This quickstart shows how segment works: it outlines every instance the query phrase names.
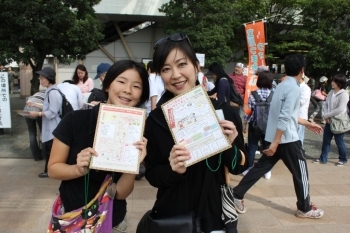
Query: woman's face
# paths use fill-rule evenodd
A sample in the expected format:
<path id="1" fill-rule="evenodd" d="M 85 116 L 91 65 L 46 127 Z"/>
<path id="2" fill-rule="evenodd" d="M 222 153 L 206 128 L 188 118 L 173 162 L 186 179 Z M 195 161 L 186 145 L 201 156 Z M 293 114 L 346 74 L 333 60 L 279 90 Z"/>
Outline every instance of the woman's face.
<path id="1" fill-rule="evenodd" d="M 10 67 L 8 67 L 8 72 L 12 71 L 12 68 Z"/>
<path id="2" fill-rule="evenodd" d="M 134 107 L 140 102 L 141 94 L 142 96 L 143 87 L 141 78 L 139 74 L 136 70 L 132 69 L 128 69 L 115 78 L 114 80 L 106 90 L 108 93 L 108 97 L 107 104 L 122 105 L 127 106 Z"/>
<path id="3" fill-rule="evenodd" d="M 77 69 L 77 75 L 80 80 L 83 80 L 84 77 L 86 72 L 79 69 Z"/>
<path id="4" fill-rule="evenodd" d="M 211 77 L 214 79 L 215 82 L 217 79 L 217 75 L 213 73 L 212 73 Z"/>
<path id="5" fill-rule="evenodd" d="M 40 85 L 43 87 L 47 87 L 45 88 L 49 87 L 50 83 L 48 79 L 45 77 L 41 75 L 39 75 L 39 79 Z"/>
<path id="6" fill-rule="evenodd" d="M 185 54 L 181 51 L 177 49 L 173 49 L 168 55 L 162 68 L 160 74 L 164 83 L 166 89 L 171 92 L 175 95 L 181 94 L 196 86 L 196 70 L 194 66 L 189 59 L 186 58 Z"/>

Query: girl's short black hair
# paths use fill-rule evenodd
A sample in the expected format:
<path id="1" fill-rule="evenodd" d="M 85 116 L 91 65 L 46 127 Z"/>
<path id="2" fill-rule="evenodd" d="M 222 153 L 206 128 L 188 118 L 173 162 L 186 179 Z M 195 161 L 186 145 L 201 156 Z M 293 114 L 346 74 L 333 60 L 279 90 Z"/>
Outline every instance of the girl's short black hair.
<path id="1" fill-rule="evenodd" d="M 344 89 L 346 87 L 347 81 L 346 76 L 343 74 L 338 74 L 334 76 L 333 77 L 332 81 L 337 84 L 337 85 L 340 89 Z"/>
<path id="2" fill-rule="evenodd" d="M 165 38 L 163 39 L 161 43 L 157 44 L 153 55 L 153 66 L 156 73 L 159 74 L 161 73 L 161 70 L 170 52 L 174 49 L 183 52 L 186 58 L 189 59 L 194 66 L 197 71 L 198 71 L 199 60 L 197 58 L 194 49 L 190 43 L 188 37 L 188 38 L 180 41 L 167 40 L 169 39 Z M 158 40 L 159 41 L 162 39 Z"/>
<path id="3" fill-rule="evenodd" d="M 272 88 L 273 78 L 273 74 L 269 71 L 261 71 L 263 72 L 259 72 L 257 82 L 257 84 L 256 84 L 258 88 L 266 88 L 270 89 Z"/>
<path id="4" fill-rule="evenodd" d="M 143 88 L 142 91 L 139 104 L 137 106 L 141 105 L 149 99 L 149 89 L 148 74 L 146 69 L 145 68 L 144 64 L 140 63 L 130 60 L 120 60 L 115 63 L 109 68 L 107 72 L 104 80 L 102 83 L 102 90 L 105 92 L 106 100 L 108 100 L 108 92 L 105 91 L 110 87 L 111 83 L 115 80 L 115 78 L 127 70 L 132 69 L 134 69 L 140 76 L 142 83 Z"/>

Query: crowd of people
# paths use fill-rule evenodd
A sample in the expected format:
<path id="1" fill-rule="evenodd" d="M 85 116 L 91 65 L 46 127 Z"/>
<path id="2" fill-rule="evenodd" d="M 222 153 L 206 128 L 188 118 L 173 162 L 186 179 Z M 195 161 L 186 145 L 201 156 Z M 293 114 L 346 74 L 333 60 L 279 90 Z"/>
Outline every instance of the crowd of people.
<path id="1" fill-rule="evenodd" d="M 194 232 L 222 233 L 227 232 L 237 232 L 237 221 L 233 231 L 229 231 L 222 219 L 222 203 L 221 188 L 225 183 L 225 175 L 227 171 L 234 175 L 243 174 L 243 178 L 237 186 L 232 189 L 234 210 L 240 213 L 245 213 L 244 196 L 255 183 L 262 177 L 270 180 L 272 168 L 281 159 L 292 174 L 297 201 L 296 217 L 318 219 L 324 215 L 324 211 L 311 204 L 309 192 L 309 174 L 303 146 L 305 128 L 317 134 L 323 133 L 322 151 L 320 157 L 313 163 L 326 163 L 331 141 L 334 135 L 339 153 L 339 160 L 336 165 L 341 167 L 347 163 L 347 149 L 344 143 L 345 133 L 333 133 L 330 125 L 332 118 L 348 112 L 349 94 L 345 89 L 348 83 L 345 76 L 341 74 L 335 75 L 331 78 L 331 91 L 326 91 L 327 77 L 321 77 L 315 89 L 315 80 L 305 76 L 305 58 L 300 55 L 290 55 L 285 58 L 285 78 L 276 86 L 273 75 L 266 66 L 257 69 L 257 89 L 249 96 L 247 106 L 250 111 L 243 111 L 243 101 L 246 90 L 247 76 L 243 75 L 244 64 L 237 63 L 233 74 L 227 74 L 221 65 L 215 62 L 209 65 L 209 73 L 203 74 L 194 50 L 187 35 L 181 33 L 177 33 L 158 40 L 155 45 L 153 60 L 146 65 L 129 60 L 122 60 L 113 64 L 101 63 L 97 68 L 96 78 L 101 80 L 102 88 L 95 88 L 85 66 L 78 64 L 71 80 L 56 85 L 56 72 L 51 68 L 47 67 L 37 72 L 41 85 L 48 89 L 39 92 L 29 98 L 25 109 L 30 113 L 26 119 L 30 138 L 30 147 L 34 160 L 46 159 L 44 171 L 38 175 L 42 178 L 49 177 L 62 181 L 59 188 L 63 214 L 83 207 L 87 200 L 91 200 L 97 195 L 107 175 L 113 175 L 112 183 L 109 187 L 109 195 L 113 200 L 111 232 L 126 232 L 126 198 L 132 193 L 135 180 L 145 177 L 150 184 L 158 189 L 156 200 L 152 209 L 143 216 L 137 227 L 137 233 L 155 232 L 151 230 L 173 229 L 177 232 L 186 232 L 183 225 L 176 225 L 176 218 L 191 224 Z M 223 132 L 231 144 L 231 148 L 212 156 L 189 167 L 185 167 L 185 161 L 190 159 L 191 155 L 184 145 L 176 145 L 160 105 L 188 91 L 198 85 L 202 85 L 207 92 L 215 109 L 221 109 L 225 119 L 219 121 Z M 98 156 L 98 152 L 93 149 L 94 132 L 96 128 L 97 116 L 101 102 L 112 104 L 146 108 L 147 116 L 143 138 L 133 144 L 141 151 L 140 175 L 115 172 L 89 171 L 88 166 L 91 156 Z M 62 117 L 62 102 L 68 100 L 74 110 Z M 42 151 L 37 141 L 37 124 L 41 130 Z M 320 123 L 325 125 L 324 129 L 314 121 L 320 111 L 322 119 Z M 316 110 L 308 117 L 310 101 Z M 84 191 L 88 175 L 88 195 L 84 197 Z M 257 151 L 262 155 L 255 164 L 255 157 Z M 214 81 L 214 86 L 208 85 L 209 75 Z M 90 108 L 84 109 L 83 103 L 89 103 Z M 58 226 L 53 223 L 55 230 L 62 230 Z M 245 144 L 244 133 L 248 139 Z"/>

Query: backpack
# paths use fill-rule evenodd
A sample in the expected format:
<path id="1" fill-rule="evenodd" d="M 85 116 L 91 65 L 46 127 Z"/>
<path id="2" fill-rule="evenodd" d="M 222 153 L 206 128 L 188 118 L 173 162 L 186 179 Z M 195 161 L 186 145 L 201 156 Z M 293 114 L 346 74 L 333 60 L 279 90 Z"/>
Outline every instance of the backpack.
<path id="1" fill-rule="evenodd" d="M 270 103 L 272 99 L 273 95 L 273 91 L 271 91 L 266 101 L 262 101 L 259 96 L 256 90 L 251 93 L 252 94 L 256 102 L 254 108 L 253 117 L 253 123 L 252 125 L 255 131 L 259 133 L 265 134 L 267 126 L 268 116 L 270 107 Z"/>
<path id="2" fill-rule="evenodd" d="M 91 103 L 92 101 L 96 101 L 105 102 L 106 100 L 105 94 L 104 91 L 101 90 L 96 88 L 93 88 L 90 92 L 90 96 L 88 98 L 87 103 Z"/>
<path id="3" fill-rule="evenodd" d="M 53 90 L 57 90 L 60 94 L 62 97 L 62 105 L 60 111 L 58 112 L 61 119 L 69 112 L 74 110 L 72 106 L 69 102 L 66 97 L 60 90 L 61 89 L 59 89 L 54 88 L 50 90 L 47 95 L 48 97 L 48 101 L 50 104 L 49 96 L 49 92 Z"/>
<path id="4" fill-rule="evenodd" d="M 243 106 L 243 100 L 242 98 L 238 93 L 234 85 L 232 84 L 230 84 L 230 101 L 239 105 L 239 106 Z M 223 78 L 221 79 L 226 79 L 227 81 L 227 78 Z"/>

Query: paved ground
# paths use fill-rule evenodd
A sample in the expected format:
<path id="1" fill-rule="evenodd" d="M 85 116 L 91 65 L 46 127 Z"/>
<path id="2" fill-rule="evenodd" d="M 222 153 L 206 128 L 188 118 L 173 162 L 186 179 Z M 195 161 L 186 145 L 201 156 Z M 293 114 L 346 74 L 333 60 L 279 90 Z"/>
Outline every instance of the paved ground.
<path id="1" fill-rule="evenodd" d="M 247 213 L 239 216 L 239 233 L 285 233 L 300 232 L 311 233 L 350 232 L 350 164 L 340 168 L 335 166 L 336 159 L 331 159 L 327 165 L 313 164 L 308 159 L 311 201 L 326 211 L 324 218 L 317 220 L 301 219 L 294 217 L 296 200 L 291 175 L 284 165 L 280 161 L 273 170 L 271 180 L 262 179 L 247 193 L 245 202 L 248 209 Z M 43 161 L 36 162 L 31 159 L 13 159 L 16 158 L 30 158 L 28 147 L 28 136 L 24 119 L 13 115 L 13 131 L 6 130 L 6 135 L 0 136 L 0 188 L 0 233 L 36 233 L 45 232 L 50 218 L 50 212 L 53 201 L 58 194 L 59 181 L 48 179 L 41 179 L 36 176 L 43 170 L 44 165 Z M 148 184 L 146 180 L 136 181 L 134 191 L 128 199 L 128 232 L 133 233 L 139 220 L 144 213 L 152 207 L 156 194 L 156 190 Z M 307 132 L 305 142 L 307 154 L 311 157 L 318 157 L 322 138 Z M 23 109 L 24 100 L 20 99 L 17 95 L 13 95 L 11 99 L 12 109 Z M 234 187 L 240 180 L 242 176 L 231 176 L 231 183 Z M 333 146 L 331 156 L 337 158 L 336 146 Z M 345 136 L 348 149 L 350 144 L 350 134 Z"/>

